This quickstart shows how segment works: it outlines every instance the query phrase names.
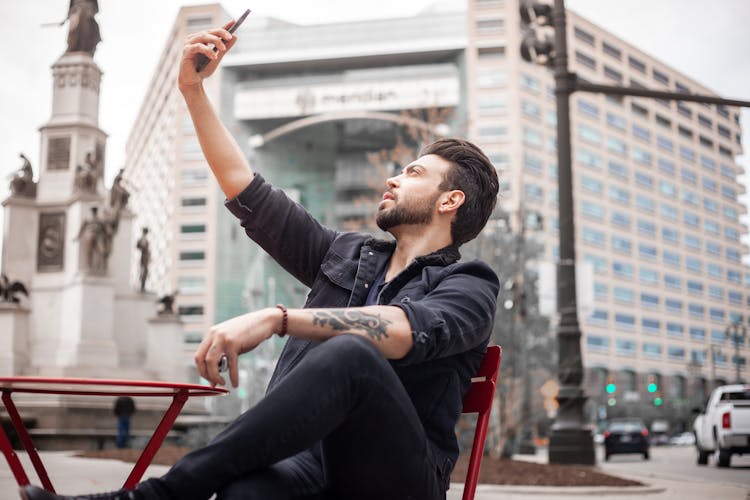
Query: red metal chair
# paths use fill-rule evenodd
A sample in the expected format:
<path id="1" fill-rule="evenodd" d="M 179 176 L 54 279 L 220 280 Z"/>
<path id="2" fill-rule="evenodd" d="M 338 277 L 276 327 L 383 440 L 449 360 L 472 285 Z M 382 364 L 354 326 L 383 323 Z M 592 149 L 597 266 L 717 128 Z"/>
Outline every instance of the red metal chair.
<path id="1" fill-rule="evenodd" d="M 488 347 L 481 365 L 476 375 L 472 380 L 472 386 L 463 401 L 463 413 L 478 413 L 477 421 L 467 474 L 464 486 L 462 500 L 473 500 L 475 494 L 489 420 L 491 407 L 494 395 L 503 349 L 499 346 L 494 345 Z"/>

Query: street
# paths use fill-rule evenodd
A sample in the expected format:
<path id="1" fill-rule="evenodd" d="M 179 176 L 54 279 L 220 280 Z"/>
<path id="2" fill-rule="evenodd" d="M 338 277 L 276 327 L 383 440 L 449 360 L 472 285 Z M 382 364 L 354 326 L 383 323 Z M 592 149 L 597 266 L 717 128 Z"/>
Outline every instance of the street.
<path id="1" fill-rule="evenodd" d="M 715 462 L 712 456 L 707 466 L 698 466 L 696 462 L 697 453 L 694 446 L 651 446 L 651 460 L 643 460 L 640 455 L 613 455 L 608 462 L 604 461 L 602 448 L 599 444 L 597 451 L 598 466 L 604 471 L 616 475 L 634 475 L 642 477 L 655 477 L 683 481 L 721 483 L 739 485 L 750 487 L 750 455 L 732 455 L 731 468 L 719 468 L 715 466 Z"/>

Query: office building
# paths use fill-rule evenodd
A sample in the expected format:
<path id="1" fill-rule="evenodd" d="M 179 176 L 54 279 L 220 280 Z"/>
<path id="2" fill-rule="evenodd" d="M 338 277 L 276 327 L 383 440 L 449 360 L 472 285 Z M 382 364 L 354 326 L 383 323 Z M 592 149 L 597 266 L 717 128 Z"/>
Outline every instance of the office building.
<path id="1" fill-rule="evenodd" d="M 465 11 L 429 9 L 415 17 L 301 26 L 275 19 L 250 19 L 240 30 L 240 40 L 208 88 L 225 122 L 262 174 L 308 207 L 323 223 L 341 227 L 368 214 L 362 200 L 382 176 L 367 154 L 393 146 L 404 123 L 466 137 L 482 145 L 502 175 L 503 206 L 513 213 L 539 213 L 546 224 L 534 237 L 545 243 L 544 260 L 551 265 L 557 260 L 557 197 L 554 83 L 550 70 L 523 62 L 519 55 L 520 27 L 517 0 L 470 0 Z M 733 158 L 741 152 L 738 108 L 578 93 L 571 98 L 577 256 L 591 278 L 578 284 L 593 297 L 581 307 L 582 348 L 589 392 L 599 399 L 608 380 L 617 383 L 616 398 L 646 401 L 648 383 L 681 414 L 715 382 L 734 379 L 734 347 L 724 334 L 733 321 L 747 325 L 750 306 L 750 271 L 741 263 L 744 208 L 737 198 L 745 192 L 736 178 L 742 171 Z M 205 165 L 188 116 L 175 87 L 176 62 L 183 33 L 226 16 L 216 5 L 182 9 L 130 139 L 127 170 L 153 176 L 151 190 L 134 196 L 133 204 L 152 230 L 161 259 L 151 285 L 179 289 L 180 311 L 186 322 L 186 346 L 197 341 L 211 324 L 251 309 L 281 302 L 299 306 L 307 292 L 246 240 L 236 222 L 222 208 L 223 197 Z M 569 66 L 583 78 L 596 82 L 710 94 L 710 89 L 572 12 L 568 16 Z M 748 338 L 740 348 L 740 362 L 746 363 Z M 424 118 L 434 111 L 438 125 Z"/>

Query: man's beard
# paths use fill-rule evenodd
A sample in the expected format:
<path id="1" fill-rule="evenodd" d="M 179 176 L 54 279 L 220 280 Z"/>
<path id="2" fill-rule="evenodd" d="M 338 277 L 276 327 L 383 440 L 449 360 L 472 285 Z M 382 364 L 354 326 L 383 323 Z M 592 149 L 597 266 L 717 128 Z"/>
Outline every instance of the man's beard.
<path id="1" fill-rule="evenodd" d="M 434 205 L 439 196 L 438 192 L 426 201 L 422 200 L 414 202 L 409 205 L 396 205 L 390 208 L 379 210 L 376 215 L 376 224 L 382 231 L 387 231 L 400 225 L 412 225 L 427 224 L 432 221 Z"/>

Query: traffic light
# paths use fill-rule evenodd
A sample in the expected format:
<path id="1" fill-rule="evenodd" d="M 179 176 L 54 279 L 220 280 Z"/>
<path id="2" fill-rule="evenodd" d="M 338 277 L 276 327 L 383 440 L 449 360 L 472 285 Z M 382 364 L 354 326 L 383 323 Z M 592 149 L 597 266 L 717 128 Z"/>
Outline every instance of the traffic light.
<path id="1" fill-rule="evenodd" d="M 648 377 L 647 391 L 651 394 L 656 393 L 658 390 L 658 382 L 657 378 L 655 374 L 649 374 Z"/>
<path id="2" fill-rule="evenodd" d="M 552 18 L 553 8 L 551 4 L 536 0 L 520 0 L 521 38 L 520 50 L 522 58 L 527 62 L 551 65 L 554 51 L 554 37 L 551 30 L 546 28 L 552 26 Z"/>
<path id="3" fill-rule="evenodd" d="M 663 399 L 659 396 L 658 396 L 653 399 L 653 405 L 657 407 L 661 406 L 663 403 Z"/>
<path id="4" fill-rule="evenodd" d="M 608 394 L 613 394 L 615 393 L 617 389 L 616 384 L 612 383 L 608 383 L 605 389 Z"/>

